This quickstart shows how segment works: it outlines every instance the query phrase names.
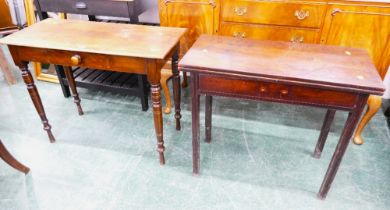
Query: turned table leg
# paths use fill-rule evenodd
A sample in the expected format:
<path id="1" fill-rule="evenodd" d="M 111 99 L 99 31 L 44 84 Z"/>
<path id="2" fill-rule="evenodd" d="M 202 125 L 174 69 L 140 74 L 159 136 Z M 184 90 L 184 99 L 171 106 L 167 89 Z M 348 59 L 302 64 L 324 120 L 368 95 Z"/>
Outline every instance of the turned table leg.
<path id="1" fill-rule="evenodd" d="M 208 95 L 206 95 L 206 99 L 205 114 L 205 130 L 206 142 L 209 143 L 211 142 L 211 138 L 212 120 L 212 96 Z"/>
<path id="2" fill-rule="evenodd" d="M 320 158 L 321 154 L 325 144 L 327 138 L 333 121 L 336 111 L 337 110 L 328 110 L 325 117 L 322 128 L 321 129 L 320 137 L 319 138 L 314 152 L 313 155 L 316 158 Z"/>
<path id="3" fill-rule="evenodd" d="M 346 123 L 332 158 L 328 168 L 324 179 L 320 189 L 317 196 L 321 199 L 325 199 L 332 183 L 334 179 L 348 145 L 353 134 L 353 132 L 358 122 L 360 116 L 364 108 L 367 98 L 366 96 L 360 96 L 359 101 L 355 109 L 349 113 Z"/>
<path id="4" fill-rule="evenodd" d="M 381 104 L 382 100 L 381 96 L 371 95 L 370 95 L 367 103 L 368 107 L 366 112 L 362 118 L 356 130 L 354 138 L 354 143 L 360 145 L 364 143 L 364 139 L 362 138 L 361 133 L 371 119 L 378 111 L 381 107 Z"/>
<path id="5" fill-rule="evenodd" d="M 191 89 L 192 111 L 192 137 L 193 159 L 193 174 L 197 175 L 199 174 L 200 166 L 200 138 L 199 140 L 200 132 L 199 124 L 200 112 L 199 114 L 200 108 L 200 96 L 197 91 L 198 86 L 197 82 L 198 78 L 196 74 L 192 72 L 192 76 L 190 84 L 191 84 Z"/>
<path id="6" fill-rule="evenodd" d="M 71 67 L 64 67 L 66 77 L 68 81 L 69 86 L 72 92 L 72 95 L 74 99 L 74 103 L 75 103 L 78 109 L 78 113 L 79 115 L 83 115 L 84 114 L 80 103 L 81 101 L 78 94 L 76 86 L 75 80 Z"/>
<path id="7" fill-rule="evenodd" d="M 181 110 L 180 106 L 181 100 L 181 93 L 180 80 L 180 76 L 178 68 L 179 50 L 181 48 L 177 47 L 177 49 L 173 55 L 172 58 L 172 63 L 173 83 L 173 87 L 174 97 L 175 109 L 176 129 L 177 130 L 181 130 L 181 126 L 180 122 L 181 118 Z"/>
<path id="8" fill-rule="evenodd" d="M 15 169 L 23 173 L 27 174 L 30 170 L 30 169 L 22 164 L 11 155 L 3 144 L 1 140 L 0 141 L 0 155 L 1 159 L 2 159 L 8 164 Z"/>
<path id="9" fill-rule="evenodd" d="M 162 114 L 161 93 L 161 89 L 160 84 L 161 74 L 160 69 L 157 69 L 157 66 L 156 61 L 148 61 L 147 68 L 148 79 L 150 83 L 151 87 L 151 93 L 153 112 L 154 121 L 156 137 L 157 137 L 157 150 L 159 154 L 159 160 L 161 165 L 165 164 L 164 150 L 165 151 L 163 136 L 163 121 Z"/>
<path id="10" fill-rule="evenodd" d="M 22 73 L 22 77 L 27 87 L 27 89 L 35 107 L 40 117 L 44 127 L 44 129 L 47 133 L 50 141 L 51 143 L 55 142 L 55 139 L 51 131 L 51 126 L 49 123 L 45 113 L 39 93 L 34 83 L 34 81 L 32 76 L 28 68 L 28 63 L 26 62 L 24 63 L 19 65 L 19 67 Z"/>

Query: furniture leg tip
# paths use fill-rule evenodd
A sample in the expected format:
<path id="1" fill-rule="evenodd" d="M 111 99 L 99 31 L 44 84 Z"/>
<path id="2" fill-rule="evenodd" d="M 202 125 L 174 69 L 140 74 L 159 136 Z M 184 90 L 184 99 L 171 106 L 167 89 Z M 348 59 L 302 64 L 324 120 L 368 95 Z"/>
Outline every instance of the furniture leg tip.
<path id="1" fill-rule="evenodd" d="M 195 177 L 199 177 L 200 176 L 199 172 L 193 172 L 193 176 Z"/>
<path id="2" fill-rule="evenodd" d="M 26 175 L 31 171 L 29 170 L 31 169 L 27 168 L 22 172 Z"/>
<path id="3" fill-rule="evenodd" d="M 315 154 L 314 152 L 312 156 L 314 157 L 312 158 L 319 159 L 320 159 L 321 155 L 321 153 L 315 152 Z"/>
<path id="4" fill-rule="evenodd" d="M 353 140 L 354 144 L 358 145 L 362 145 L 364 142 L 363 138 L 359 136 L 355 136 Z"/>
<path id="5" fill-rule="evenodd" d="M 317 197 L 319 200 L 325 200 L 326 196 L 327 195 L 322 195 L 319 193 L 318 192 Z"/>
<path id="6" fill-rule="evenodd" d="M 165 107 L 164 110 L 164 114 L 170 114 L 172 110 L 170 107 Z"/>
<path id="7" fill-rule="evenodd" d="M 48 132 L 49 139 L 50 143 L 55 143 L 56 141 L 56 140 L 51 132 Z"/>
<path id="8" fill-rule="evenodd" d="M 165 159 L 164 154 L 161 154 L 160 152 L 160 165 L 163 166 L 165 165 Z"/>

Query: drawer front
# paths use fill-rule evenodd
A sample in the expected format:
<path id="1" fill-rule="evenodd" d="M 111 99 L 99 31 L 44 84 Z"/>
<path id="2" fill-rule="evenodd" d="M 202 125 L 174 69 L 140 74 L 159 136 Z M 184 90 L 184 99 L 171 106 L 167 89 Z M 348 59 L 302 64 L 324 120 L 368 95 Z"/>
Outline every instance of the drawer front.
<path id="1" fill-rule="evenodd" d="M 314 88 L 284 84 L 243 79 L 238 80 L 237 78 L 211 75 L 205 75 L 201 74 L 199 77 L 199 89 L 201 93 L 209 93 L 218 95 L 242 98 L 248 98 L 273 101 L 320 106 L 329 106 L 348 109 L 353 109 L 357 100 L 357 95 L 352 93 L 343 92 Z"/>
<path id="2" fill-rule="evenodd" d="M 251 24 L 245 24 L 222 22 L 220 28 L 219 35 L 231 36 L 241 38 L 247 38 L 265 40 L 286 41 L 302 43 L 317 43 L 319 39 L 320 34 L 319 29 L 295 28 L 294 27 L 278 26 L 259 25 Z"/>
<path id="3" fill-rule="evenodd" d="M 223 21 L 266 24 L 282 25 L 319 28 L 323 19 L 326 8 L 326 4 L 324 3 L 288 2 L 277 2 L 238 0 L 226 0 L 223 2 L 221 16 Z"/>
<path id="4" fill-rule="evenodd" d="M 127 2 L 110 0 L 36 0 L 39 4 L 42 11 L 53 12 L 60 12 L 76 14 L 95 15 L 107 16 L 122 17 L 129 17 L 129 8 Z"/>
<path id="5" fill-rule="evenodd" d="M 78 66 L 82 67 L 99 69 L 115 71 L 119 72 L 123 72 L 143 74 L 147 74 L 145 67 L 145 60 L 141 58 L 137 58 L 121 56 L 106 55 L 100 54 L 80 52 L 74 52 L 58 50 L 50 50 L 38 48 L 18 47 L 14 47 L 10 46 L 10 50 L 16 55 L 18 60 L 14 62 L 27 61 L 32 61 L 44 63 L 55 64 L 65 66 Z"/>

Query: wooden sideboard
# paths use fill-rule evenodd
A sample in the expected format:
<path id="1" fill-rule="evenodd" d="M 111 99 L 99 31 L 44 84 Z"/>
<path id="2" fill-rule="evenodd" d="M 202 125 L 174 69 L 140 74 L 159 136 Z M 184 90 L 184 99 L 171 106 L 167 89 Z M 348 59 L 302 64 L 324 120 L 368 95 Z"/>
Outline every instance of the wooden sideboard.
<path id="1" fill-rule="evenodd" d="M 381 77 L 384 78 L 390 63 L 390 0 L 159 0 L 159 5 L 161 25 L 190 28 L 189 32 L 182 40 L 181 56 L 189 49 L 200 34 L 215 34 L 245 38 L 287 41 L 302 43 L 318 43 L 322 44 L 347 46 L 367 49 Z M 369 108 L 357 130 L 355 137 L 355 143 L 363 143 L 360 132 L 369 120 L 378 110 L 381 98 L 372 96 L 369 100 Z"/>

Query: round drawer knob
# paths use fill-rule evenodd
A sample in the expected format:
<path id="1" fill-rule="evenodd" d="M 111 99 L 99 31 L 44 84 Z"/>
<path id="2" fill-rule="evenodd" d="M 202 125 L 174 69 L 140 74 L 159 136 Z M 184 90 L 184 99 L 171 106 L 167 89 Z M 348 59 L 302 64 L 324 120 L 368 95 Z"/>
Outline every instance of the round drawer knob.
<path id="1" fill-rule="evenodd" d="M 82 60 L 80 55 L 75 55 L 71 57 L 71 61 L 72 65 L 75 65 L 76 66 L 80 64 Z"/>
<path id="2" fill-rule="evenodd" d="M 260 92 L 262 93 L 266 93 L 267 92 L 267 88 L 263 86 L 261 87 L 260 88 Z"/>
<path id="3" fill-rule="evenodd" d="M 281 90 L 280 92 L 282 96 L 284 96 L 288 95 L 289 91 L 288 93 L 288 90 Z"/>

